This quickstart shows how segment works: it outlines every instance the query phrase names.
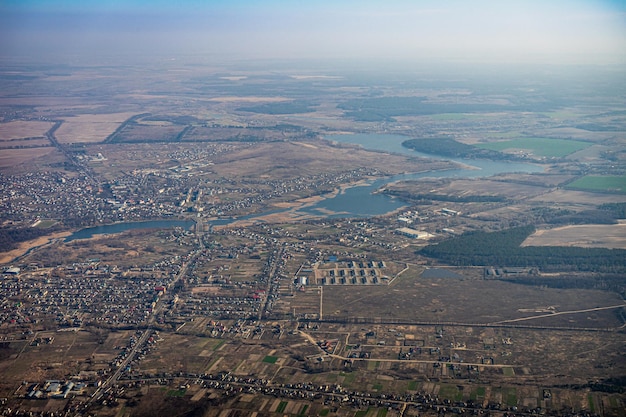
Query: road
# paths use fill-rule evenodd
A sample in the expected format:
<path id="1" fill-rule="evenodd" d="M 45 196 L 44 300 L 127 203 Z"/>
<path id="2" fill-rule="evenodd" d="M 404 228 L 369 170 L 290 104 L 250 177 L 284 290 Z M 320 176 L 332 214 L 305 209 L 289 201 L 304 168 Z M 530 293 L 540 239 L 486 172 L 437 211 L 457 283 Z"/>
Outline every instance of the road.
<path id="1" fill-rule="evenodd" d="M 489 324 L 501 324 L 517 322 L 549 317 L 552 317 L 560 315 L 574 314 L 590 312 L 612 309 L 621 308 L 625 307 L 626 303 L 623 304 L 610 306 L 592 308 L 588 309 L 574 310 L 557 312 L 539 315 L 523 317 L 521 318 L 507 320 L 491 323 Z"/>
<path id="2" fill-rule="evenodd" d="M 259 310 L 257 318 L 260 322 L 263 318 L 263 315 L 267 307 L 274 277 L 276 274 L 277 269 L 281 261 L 284 252 L 284 248 L 281 246 L 276 252 L 273 259 L 270 259 L 271 264 L 270 265 L 267 278 L 267 286 L 259 307 Z"/>

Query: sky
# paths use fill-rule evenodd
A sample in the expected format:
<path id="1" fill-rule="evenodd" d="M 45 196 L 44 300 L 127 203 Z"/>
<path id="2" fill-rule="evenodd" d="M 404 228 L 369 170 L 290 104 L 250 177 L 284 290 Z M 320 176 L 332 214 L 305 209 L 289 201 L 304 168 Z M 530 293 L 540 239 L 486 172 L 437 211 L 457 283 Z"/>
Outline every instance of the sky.
<path id="1" fill-rule="evenodd" d="M 0 60 L 18 56 L 45 59 L 52 56 L 164 55 L 193 54 L 240 59 L 355 59 L 424 61 L 436 59 L 479 62 L 553 62 L 605 64 L 626 63 L 626 0 L 289 0 L 0 0 Z"/>

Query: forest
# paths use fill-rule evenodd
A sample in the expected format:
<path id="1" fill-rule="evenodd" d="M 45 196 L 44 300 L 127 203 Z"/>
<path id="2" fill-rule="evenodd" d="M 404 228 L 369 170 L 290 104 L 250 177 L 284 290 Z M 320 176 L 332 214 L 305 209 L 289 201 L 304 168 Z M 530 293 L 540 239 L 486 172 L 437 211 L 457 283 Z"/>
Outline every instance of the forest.
<path id="1" fill-rule="evenodd" d="M 0 252 L 5 252 L 17 248 L 19 243 L 46 235 L 59 229 L 56 227 L 43 229 L 34 227 L 29 227 L 25 228 L 4 228 L 0 229 Z"/>
<path id="2" fill-rule="evenodd" d="M 411 97 L 388 96 L 380 97 L 350 99 L 336 107 L 345 111 L 345 115 L 357 121 L 394 121 L 394 116 L 422 116 L 452 113 L 476 113 L 510 111 L 547 111 L 556 105 L 547 101 L 542 103 L 522 104 L 495 104 L 473 103 L 462 103 L 430 102 L 424 97 Z"/>
<path id="3" fill-rule="evenodd" d="M 546 247 L 520 246 L 525 239 L 536 230 L 534 226 L 530 225 L 493 232 L 484 232 L 480 231 L 472 232 L 435 244 L 428 245 L 420 250 L 418 254 L 446 263 L 459 266 L 534 267 L 544 271 L 588 271 L 610 273 L 626 273 L 626 250 L 618 249 L 567 247 L 552 246 Z"/>
<path id="4" fill-rule="evenodd" d="M 442 136 L 444 137 L 422 138 L 417 138 L 408 140 L 403 142 L 402 146 L 419 152 L 450 157 L 489 159 L 519 159 L 518 157 L 487 149 L 483 149 L 470 145 L 459 142 L 450 137 Z"/>

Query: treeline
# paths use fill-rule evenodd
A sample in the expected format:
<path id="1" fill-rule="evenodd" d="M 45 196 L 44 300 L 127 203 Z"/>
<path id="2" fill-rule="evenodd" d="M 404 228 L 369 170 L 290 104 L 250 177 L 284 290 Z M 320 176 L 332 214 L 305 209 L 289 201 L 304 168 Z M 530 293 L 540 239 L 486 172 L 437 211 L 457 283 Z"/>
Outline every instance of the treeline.
<path id="1" fill-rule="evenodd" d="M 345 111 L 345 115 L 358 121 L 395 121 L 394 116 L 416 115 L 420 113 L 425 97 L 375 97 L 377 98 L 359 99 L 352 99 L 338 105 L 337 107 Z"/>
<path id="2" fill-rule="evenodd" d="M 595 132 L 619 132 L 624 130 L 623 125 L 619 124 L 592 123 L 586 123 L 580 124 L 574 126 L 575 128 Z"/>
<path id="3" fill-rule="evenodd" d="M 472 232 L 435 244 L 429 245 L 420 250 L 420 254 L 452 265 L 463 266 L 483 266 L 536 267 L 546 271 L 554 270 L 588 271 L 621 273 L 626 272 L 626 250 L 620 249 L 590 248 L 550 246 L 535 247 L 531 246 L 521 247 L 522 242 L 535 231 L 534 226 L 524 226 L 495 232 Z"/>
<path id="4" fill-rule="evenodd" d="M 599 209 L 609 212 L 616 219 L 626 219 L 626 202 L 619 203 L 608 203 L 600 205 Z"/>
<path id="5" fill-rule="evenodd" d="M 567 276 L 547 277 L 537 275 L 507 276 L 496 278 L 498 280 L 517 284 L 550 288 L 565 289 L 595 289 L 615 292 L 623 296 L 626 295 L 626 277 L 622 274 L 581 275 L 576 275 Z"/>
<path id="6" fill-rule="evenodd" d="M 284 102 L 268 103 L 254 106 L 242 107 L 237 108 L 236 110 L 241 111 L 256 113 L 275 115 L 282 114 L 288 114 L 309 113 L 315 111 L 314 105 L 308 102 L 303 102 L 295 101 L 293 102 Z"/>
<path id="7" fill-rule="evenodd" d="M 465 104 L 432 102 L 427 101 L 425 97 L 388 96 L 357 99 L 352 99 L 338 105 L 337 107 L 345 111 L 345 115 L 359 121 L 395 121 L 394 116 L 415 116 L 457 113 L 480 113 L 505 111 L 547 111 L 555 107 L 555 103 L 546 102 L 540 103 L 534 102 L 525 104 L 513 105 L 466 103 Z"/>
<path id="8" fill-rule="evenodd" d="M 598 206 L 596 209 L 585 210 L 577 212 L 567 209 L 544 207 L 537 207 L 530 209 L 533 216 L 535 223 L 546 223 L 554 226 L 567 225 L 596 224 L 616 224 L 617 220 L 626 218 L 626 203 L 609 203 Z"/>
<path id="9" fill-rule="evenodd" d="M 403 190 L 390 190 L 386 189 L 384 192 L 385 194 L 397 197 L 403 200 L 414 201 L 431 201 L 454 202 L 463 203 L 486 202 L 502 202 L 506 201 L 506 198 L 502 196 L 492 195 L 474 195 L 460 196 L 440 194 L 416 194 Z"/>
<path id="10" fill-rule="evenodd" d="M 487 149 L 483 149 L 470 145 L 459 142 L 450 137 L 421 138 L 411 139 L 403 142 L 401 146 L 420 152 L 445 156 L 452 157 L 492 159 L 517 159 L 516 157 L 496 151 Z"/>
<path id="11" fill-rule="evenodd" d="M 611 212 L 604 210 L 585 210 L 580 212 L 570 213 L 551 217 L 545 219 L 545 222 L 552 225 L 571 225 L 594 224 L 615 224 L 617 219 Z"/>
<path id="12" fill-rule="evenodd" d="M 19 243 L 40 237 L 51 233 L 57 230 L 57 228 L 47 228 L 45 229 L 33 227 L 29 227 L 25 228 L 6 228 L 0 229 L 0 251 L 5 252 L 17 248 Z"/>

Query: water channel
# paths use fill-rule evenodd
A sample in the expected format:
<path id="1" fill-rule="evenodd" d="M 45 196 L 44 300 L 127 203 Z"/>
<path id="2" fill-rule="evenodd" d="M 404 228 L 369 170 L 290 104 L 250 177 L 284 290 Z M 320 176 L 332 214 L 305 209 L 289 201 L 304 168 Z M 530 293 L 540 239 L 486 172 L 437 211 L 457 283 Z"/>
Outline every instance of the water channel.
<path id="1" fill-rule="evenodd" d="M 443 157 L 438 155 L 430 155 L 416 152 L 401 145 L 408 137 L 399 135 L 369 134 L 353 134 L 351 135 L 332 135 L 324 138 L 330 141 L 360 145 L 365 149 L 396 153 L 429 158 L 450 160 L 472 168 L 467 168 L 436 171 L 421 172 L 391 176 L 371 181 L 345 189 L 334 196 L 298 210 L 299 213 L 331 218 L 354 217 L 368 217 L 385 214 L 408 205 L 401 200 L 373 192 L 386 184 L 404 180 L 411 180 L 428 177 L 441 178 L 449 177 L 466 178 L 487 177 L 502 173 L 521 172 L 525 173 L 542 172 L 543 168 L 539 165 L 506 161 L 476 160 Z M 125 222 L 82 229 L 69 236 L 65 241 L 90 238 L 96 235 L 120 233 L 127 230 L 143 228 L 158 228 L 181 227 L 188 229 L 193 226 L 194 221 L 176 219 L 139 222 Z M 208 221 L 213 225 L 226 225 L 238 220 L 252 219 L 283 210 L 275 210 L 270 212 L 246 216 L 234 219 L 221 219 Z M 421 168 L 416 165 L 416 172 Z"/>

